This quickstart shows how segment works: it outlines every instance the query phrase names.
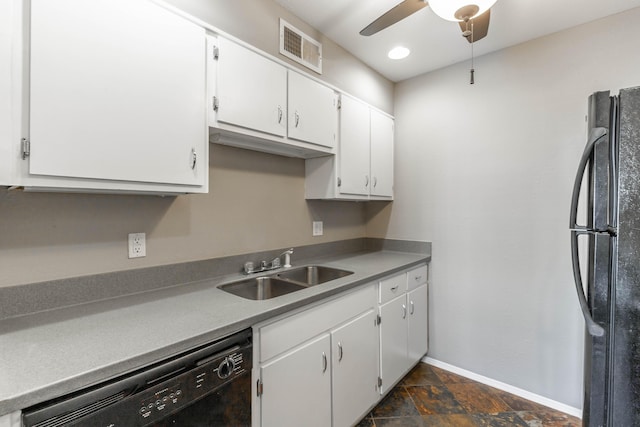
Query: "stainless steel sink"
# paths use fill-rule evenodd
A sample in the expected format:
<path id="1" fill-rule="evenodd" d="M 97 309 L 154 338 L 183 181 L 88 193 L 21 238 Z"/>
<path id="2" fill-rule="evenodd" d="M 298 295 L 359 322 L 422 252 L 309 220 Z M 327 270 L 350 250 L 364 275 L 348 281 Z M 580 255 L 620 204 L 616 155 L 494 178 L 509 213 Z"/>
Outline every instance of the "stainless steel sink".
<path id="1" fill-rule="evenodd" d="M 339 269 L 321 266 L 313 266 L 306 266 L 284 271 L 277 274 L 277 277 L 283 278 L 297 282 L 303 283 L 309 286 L 317 285 L 353 274 L 353 272 Z"/>
<path id="2" fill-rule="evenodd" d="M 285 270 L 275 274 L 268 276 L 253 277 L 222 285 L 219 288 L 224 291 L 247 299 L 256 300 L 264 300 L 288 294 L 303 289 L 353 274 L 353 272 L 344 270 L 321 266 L 315 266 L 313 265 Z"/>
<path id="3" fill-rule="evenodd" d="M 247 299 L 258 300 L 263 300 L 273 298 L 303 289 L 307 287 L 302 284 L 280 279 L 276 277 L 263 276 L 259 277 L 250 278 L 220 286 L 220 289 L 230 293 Z"/>

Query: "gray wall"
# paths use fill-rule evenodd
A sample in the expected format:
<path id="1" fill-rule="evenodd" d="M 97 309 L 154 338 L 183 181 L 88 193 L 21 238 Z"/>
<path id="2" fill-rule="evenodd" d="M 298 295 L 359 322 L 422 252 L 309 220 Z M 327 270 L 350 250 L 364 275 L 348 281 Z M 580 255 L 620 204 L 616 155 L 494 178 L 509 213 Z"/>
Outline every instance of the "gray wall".
<path id="1" fill-rule="evenodd" d="M 328 202 L 305 202 L 304 197 L 304 161 L 216 145 L 210 145 L 210 194 L 170 197 L 23 193 L 0 188 L 0 287 L 38 281 L 217 257 L 271 249 L 361 237 L 365 236 L 364 204 Z M 324 42 L 324 73 L 321 78 L 389 112 L 393 109 L 393 84 L 368 68 L 330 41 L 320 37 L 308 27 L 270 0 L 171 0 L 174 5 L 243 40 L 277 56 L 280 15 Z M 147 232 L 147 258 L 127 259 L 127 233 Z M 0 95 L 9 88 L 10 74 L 6 62 L 0 60 Z M 311 237 L 312 220 L 324 220 L 324 237 Z M 1 28 L 0 56 L 5 57 L 9 50 L 8 37 Z M 1 124 L 8 118 L 7 98 L 0 96 Z M 10 14 L 9 2 L 1 9 Z M 0 138 L 9 138 L 2 128 Z"/>
<path id="2" fill-rule="evenodd" d="M 430 356 L 445 362 L 578 408 L 582 406 L 583 325 L 572 280 L 568 225 L 568 209 L 574 174 L 586 139 L 585 115 L 588 95 L 594 91 L 640 85 L 640 58 L 634 28 L 640 16 L 640 8 L 475 59 L 476 85 L 468 85 L 468 63 L 459 64 L 399 83 L 396 88 L 396 199 L 391 206 L 371 205 L 367 210 L 367 236 L 433 241 L 430 305 Z"/>

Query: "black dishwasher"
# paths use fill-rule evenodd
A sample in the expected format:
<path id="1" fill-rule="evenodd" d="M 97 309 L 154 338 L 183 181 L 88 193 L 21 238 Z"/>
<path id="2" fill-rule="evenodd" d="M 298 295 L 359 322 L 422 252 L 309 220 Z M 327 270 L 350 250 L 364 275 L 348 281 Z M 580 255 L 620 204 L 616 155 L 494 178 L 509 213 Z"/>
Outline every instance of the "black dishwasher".
<path id="1" fill-rule="evenodd" d="M 23 410 L 24 427 L 93 426 L 99 427 L 166 426 L 251 426 L 251 386 L 252 342 L 251 329 L 233 335 L 197 348 L 102 384 Z"/>

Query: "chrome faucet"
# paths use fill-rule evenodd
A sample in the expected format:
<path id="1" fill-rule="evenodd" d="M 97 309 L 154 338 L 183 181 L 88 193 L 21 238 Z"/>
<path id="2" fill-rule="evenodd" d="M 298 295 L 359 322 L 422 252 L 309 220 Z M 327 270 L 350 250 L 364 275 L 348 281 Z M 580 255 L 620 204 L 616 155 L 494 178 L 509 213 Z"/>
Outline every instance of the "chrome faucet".
<path id="1" fill-rule="evenodd" d="M 277 269 L 281 267 L 287 268 L 291 267 L 291 259 L 290 257 L 292 253 L 293 255 L 294 249 L 292 248 L 285 251 L 269 262 L 264 260 L 260 262 L 260 266 L 257 268 L 255 267 L 253 262 L 244 262 L 244 273 L 248 275 L 248 274 L 252 274 Z M 282 255 L 284 258 L 284 265 L 282 265 L 281 260 Z"/>
<path id="2" fill-rule="evenodd" d="M 292 267 L 291 266 L 291 256 L 295 250 L 292 248 L 288 250 L 283 252 L 277 259 L 279 260 L 281 256 L 284 256 L 284 263 L 283 267 L 286 268 Z"/>

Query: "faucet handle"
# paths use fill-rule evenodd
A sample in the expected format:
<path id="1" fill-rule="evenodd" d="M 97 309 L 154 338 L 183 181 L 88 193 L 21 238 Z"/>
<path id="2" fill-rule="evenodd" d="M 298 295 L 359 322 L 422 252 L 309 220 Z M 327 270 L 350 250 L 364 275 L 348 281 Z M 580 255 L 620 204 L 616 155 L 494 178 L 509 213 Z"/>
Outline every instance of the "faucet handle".
<path id="1" fill-rule="evenodd" d="M 271 268 L 275 269 L 280 267 L 281 266 L 281 262 L 279 257 L 277 257 L 273 259 L 271 263 Z"/>
<path id="2" fill-rule="evenodd" d="M 244 270 L 245 274 L 251 274 L 254 270 L 254 263 L 252 262 L 245 262 L 244 266 Z"/>

